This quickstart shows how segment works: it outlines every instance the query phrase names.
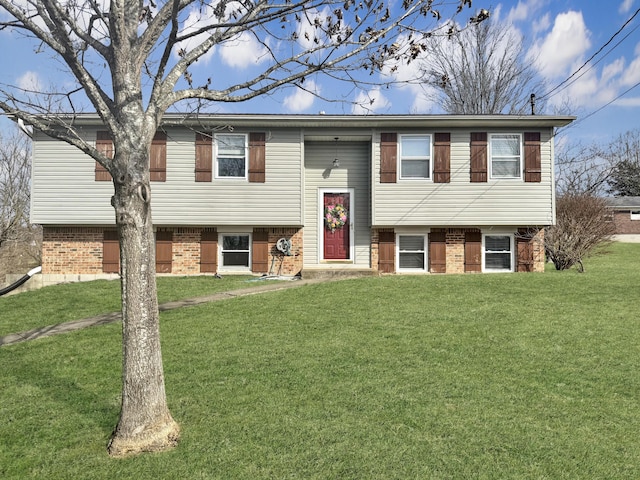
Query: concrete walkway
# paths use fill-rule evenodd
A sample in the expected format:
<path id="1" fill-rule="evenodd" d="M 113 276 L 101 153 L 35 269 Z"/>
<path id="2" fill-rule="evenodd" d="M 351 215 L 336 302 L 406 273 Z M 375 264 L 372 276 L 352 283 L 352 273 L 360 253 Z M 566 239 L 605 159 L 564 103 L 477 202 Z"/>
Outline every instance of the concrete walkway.
<path id="1" fill-rule="evenodd" d="M 320 279 L 281 281 L 264 280 L 262 284 L 247 288 L 213 294 L 205 296 L 165 303 L 159 306 L 160 312 L 233 298 L 250 295 L 287 289 L 327 281 L 328 278 Z M 0 338 L 0 347 L 36 339 L 65 333 L 81 329 L 110 323 L 121 320 L 121 312 L 113 312 L 79 320 L 72 321 L 7 335 Z"/>

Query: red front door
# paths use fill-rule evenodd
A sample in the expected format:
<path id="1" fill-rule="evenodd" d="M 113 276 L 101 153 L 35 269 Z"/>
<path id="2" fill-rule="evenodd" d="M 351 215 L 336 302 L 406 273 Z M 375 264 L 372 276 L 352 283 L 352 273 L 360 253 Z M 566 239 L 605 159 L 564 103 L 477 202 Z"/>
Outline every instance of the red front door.
<path id="1" fill-rule="evenodd" d="M 323 243 L 324 247 L 323 258 L 326 260 L 345 260 L 349 259 L 350 249 L 350 224 L 351 220 L 350 201 L 349 193 L 324 193 L 323 198 L 323 211 L 324 217 L 323 226 L 324 230 Z M 347 217 L 345 223 L 332 231 L 326 220 L 327 207 L 343 206 Z"/>

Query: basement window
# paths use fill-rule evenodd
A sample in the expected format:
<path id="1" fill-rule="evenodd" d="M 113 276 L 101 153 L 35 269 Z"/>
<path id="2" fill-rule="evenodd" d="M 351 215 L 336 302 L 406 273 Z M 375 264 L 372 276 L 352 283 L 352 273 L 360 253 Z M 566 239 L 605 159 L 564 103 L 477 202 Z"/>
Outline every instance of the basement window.
<path id="1" fill-rule="evenodd" d="M 509 272 L 513 271 L 514 257 L 514 239 L 513 235 L 483 235 L 483 271 L 488 272 Z"/>
<path id="2" fill-rule="evenodd" d="M 227 270 L 249 270 L 250 266 L 250 235 L 246 234 L 222 234 L 221 249 L 221 267 Z"/>

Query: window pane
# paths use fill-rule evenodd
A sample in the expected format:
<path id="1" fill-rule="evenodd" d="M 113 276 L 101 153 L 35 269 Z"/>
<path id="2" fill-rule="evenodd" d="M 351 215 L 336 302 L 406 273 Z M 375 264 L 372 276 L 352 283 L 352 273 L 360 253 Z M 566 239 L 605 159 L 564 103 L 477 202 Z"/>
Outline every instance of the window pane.
<path id="1" fill-rule="evenodd" d="M 238 155 L 244 157 L 245 153 L 245 135 L 217 135 L 216 137 L 218 149 L 218 152 L 223 155 Z"/>
<path id="2" fill-rule="evenodd" d="M 490 269 L 511 270 L 511 253 L 486 253 L 485 260 L 485 269 Z"/>
<path id="3" fill-rule="evenodd" d="M 402 251 L 399 255 L 399 265 L 400 269 L 424 269 L 424 253 L 402 253 Z"/>
<path id="4" fill-rule="evenodd" d="M 403 160 L 401 166 L 401 178 L 429 178 L 429 160 Z"/>
<path id="5" fill-rule="evenodd" d="M 492 156 L 520 156 L 520 137 L 517 135 L 501 135 L 499 136 L 493 136 L 491 145 L 492 147 Z"/>
<path id="6" fill-rule="evenodd" d="M 249 252 L 223 252 L 223 266 L 238 266 L 249 267 Z"/>
<path id="7" fill-rule="evenodd" d="M 218 176 L 223 177 L 245 177 L 245 158 L 230 158 L 218 157 Z"/>
<path id="8" fill-rule="evenodd" d="M 492 163 L 492 176 L 497 177 L 519 177 L 519 163 L 518 159 L 514 159 L 516 160 L 506 161 L 501 160 L 499 161 L 494 160 Z"/>
<path id="9" fill-rule="evenodd" d="M 249 251 L 249 235 L 224 235 L 223 238 L 223 250 L 240 250 Z"/>
<path id="10" fill-rule="evenodd" d="M 401 137 L 401 142 L 402 158 L 410 156 L 415 157 L 430 157 L 430 137 L 426 136 L 422 136 L 420 137 Z"/>
<path id="11" fill-rule="evenodd" d="M 413 236 L 403 235 L 399 237 L 399 249 L 402 251 L 406 250 L 413 251 L 424 251 L 424 236 Z"/>
<path id="12" fill-rule="evenodd" d="M 510 251 L 510 236 L 490 236 L 486 235 L 485 238 L 485 250 L 489 252 L 489 251 L 508 252 Z"/>

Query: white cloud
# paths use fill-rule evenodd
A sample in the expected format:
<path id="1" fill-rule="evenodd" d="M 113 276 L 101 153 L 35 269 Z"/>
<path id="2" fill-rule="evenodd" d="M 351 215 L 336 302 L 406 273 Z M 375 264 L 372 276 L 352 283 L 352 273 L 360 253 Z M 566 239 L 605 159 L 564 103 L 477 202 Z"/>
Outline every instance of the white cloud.
<path id="1" fill-rule="evenodd" d="M 284 107 L 289 112 L 298 113 L 309 109 L 313 104 L 317 95 L 320 93 L 320 86 L 316 84 L 313 80 L 306 80 L 304 83 L 304 89 L 297 87 L 295 91 L 284 99 Z"/>
<path id="2" fill-rule="evenodd" d="M 634 0 L 623 0 L 623 1 L 620 5 L 619 10 L 618 8 L 619 13 L 620 13 L 624 14 L 629 12 L 633 6 Z"/>
<path id="3" fill-rule="evenodd" d="M 505 19 L 506 23 L 510 24 L 522 21 L 528 22 L 536 17 L 536 12 L 541 11 L 547 2 L 543 0 L 519 0 L 516 6 L 510 9 Z M 496 10 L 500 13 L 500 8 Z"/>
<path id="4" fill-rule="evenodd" d="M 621 98 L 615 101 L 614 104 L 618 106 L 627 107 L 640 107 L 640 97 L 633 97 L 629 98 Z"/>
<path id="5" fill-rule="evenodd" d="M 296 29 L 297 41 L 303 50 L 310 50 L 324 44 L 326 41 L 326 37 L 324 34 L 322 29 L 318 28 L 314 25 L 317 22 L 324 23 L 326 19 L 331 14 L 329 7 L 325 6 L 322 10 L 318 10 L 314 8 L 302 13 Z"/>
<path id="6" fill-rule="evenodd" d="M 603 68 L 601 77 L 603 82 L 608 82 L 612 80 L 617 76 L 621 74 L 624 70 L 625 64 L 625 60 L 622 58 L 618 58 L 613 62 L 608 64 Z"/>
<path id="7" fill-rule="evenodd" d="M 368 91 L 360 91 L 354 101 L 354 105 L 352 111 L 353 114 L 360 115 L 371 114 L 386 108 L 391 105 L 389 101 L 381 92 L 380 87 L 375 87 Z"/>
<path id="8" fill-rule="evenodd" d="M 41 80 L 39 76 L 36 72 L 31 71 L 27 71 L 19 77 L 16 81 L 16 86 L 21 89 L 26 91 L 35 92 L 40 92 L 44 90 Z"/>
<path id="9" fill-rule="evenodd" d="M 258 42 L 254 36 L 247 32 L 242 32 L 239 36 L 220 45 L 220 54 L 224 63 L 232 67 L 242 69 L 252 65 L 260 64 L 268 59 L 267 55 L 268 51 L 266 47 Z"/>
<path id="10" fill-rule="evenodd" d="M 546 78 L 552 80 L 567 74 L 574 70 L 582 60 L 586 51 L 590 48 L 591 44 L 589 37 L 590 33 L 586 26 L 581 12 L 569 11 L 558 15 L 555 20 L 554 25 L 550 33 L 534 46 L 531 51 L 532 58 L 536 58 L 541 74 Z"/>
<path id="11" fill-rule="evenodd" d="M 183 24 L 183 28 L 179 34 L 182 36 L 193 33 L 206 26 L 211 24 L 211 18 L 204 15 L 200 10 L 193 8 L 186 19 Z M 174 55 L 178 56 L 178 50 L 182 49 L 188 52 L 200 44 L 210 36 L 205 32 L 178 43 L 174 49 Z M 212 57 L 215 50 L 212 48 L 199 59 L 200 64 L 207 64 Z"/>
<path id="12" fill-rule="evenodd" d="M 633 60 L 622 76 L 621 80 L 621 84 L 626 87 L 632 86 L 640 82 L 640 57 Z"/>
<path id="13" fill-rule="evenodd" d="M 550 13 L 545 13 L 541 18 L 534 20 L 532 28 L 534 34 L 537 34 L 541 32 L 546 31 L 551 27 Z"/>
<path id="14" fill-rule="evenodd" d="M 512 23 L 528 19 L 529 17 L 530 6 L 526 2 L 518 1 L 517 5 L 509 10 L 506 19 L 507 23 Z"/>

